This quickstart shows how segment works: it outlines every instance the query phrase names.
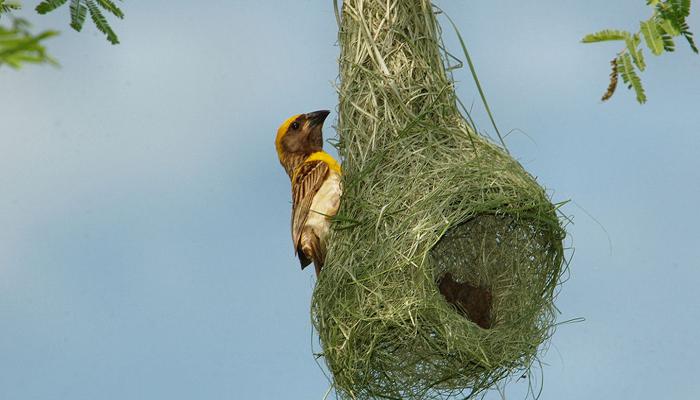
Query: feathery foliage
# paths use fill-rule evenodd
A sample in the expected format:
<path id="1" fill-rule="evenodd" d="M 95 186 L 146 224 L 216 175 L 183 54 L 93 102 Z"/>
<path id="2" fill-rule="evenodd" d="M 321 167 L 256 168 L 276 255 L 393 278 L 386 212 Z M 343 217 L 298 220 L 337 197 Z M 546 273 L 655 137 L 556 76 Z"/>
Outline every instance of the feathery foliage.
<path id="1" fill-rule="evenodd" d="M 6 2 L 5 0 L 0 0 L 0 16 L 1 18 L 3 13 L 9 13 L 14 10 L 17 10 L 21 8 L 19 3 Z"/>
<path id="2" fill-rule="evenodd" d="M 20 9 L 19 3 L 11 3 L 4 0 L 0 0 L 0 20 L 5 14 L 11 21 L 11 26 L 6 26 L 0 25 L 0 67 L 6 65 L 16 69 L 21 67 L 24 64 L 32 63 L 36 64 L 47 63 L 56 65 L 56 61 L 49 56 L 42 42 L 58 34 L 57 32 L 49 30 L 36 34 L 30 32 L 30 24 L 24 19 L 12 17 L 9 12 Z"/>
<path id="3" fill-rule="evenodd" d="M 118 37 L 111 27 L 107 19 L 103 13 L 103 10 L 122 20 L 124 15 L 121 9 L 111 0 L 70 0 L 70 15 L 71 21 L 70 26 L 77 31 L 81 31 L 88 13 L 97 29 L 104 34 L 110 43 L 115 44 L 119 43 Z M 36 11 L 40 14 L 44 14 L 53 11 L 67 3 L 69 0 L 44 0 L 36 7 Z"/>
<path id="4" fill-rule="evenodd" d="M 36 11 L 40 14 L 45 14 L 49 12 L 54 10 L 67 2 L 67 0 L 45 0 L 36 7 Z"/>
<path id="5" fill-rule="evenodd" d="M 608 41 L 625 41 L 625 48 L 618 53 L 611 63 L 613 67 L 608 88 L 602 98 L 603 102 L 609 100 L 615 92 L 618 82 L 618 77 L 622 76 L 624 83 L 635 92 L 637 100 L 640 104 L 645 103 L 647 99 L 641 80 L 638 73 L 644 71 L 646 66 L 642 51 L 640 47 L 642 37 L 647 47 L 653 55 L 657 56 L 667 52 L 675 52 L 675 45 L 674 38 L 681 36 L 685 38 L 694 52 L 699 52 L 686 20 L 690 14 L 691 6 L 691 0 L 647 0 L 647 4 L 653 8 L 653 15 L 647 20 L 640 22 L 639 32 L 633 33 L 627 31 L 606 29 L 586 36 L 582 39 L 582 43 L 592 43 Z"/>
<path id="6" fill-rule="evenodd" d="M 70 25 L 73 29 L 77 31 L 81 31 L 83 25 L 87 14 L 87 9 L 84 4 L 79 1 L 75 1 L 70 3 L 70 13 L 71 21 Z"/>

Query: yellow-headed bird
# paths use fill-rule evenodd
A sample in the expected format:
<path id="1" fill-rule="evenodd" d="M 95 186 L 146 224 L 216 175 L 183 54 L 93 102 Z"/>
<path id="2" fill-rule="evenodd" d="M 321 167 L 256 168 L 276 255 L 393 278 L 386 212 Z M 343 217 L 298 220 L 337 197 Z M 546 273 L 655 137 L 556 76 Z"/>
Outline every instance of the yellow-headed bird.
<path id="1" fill-rule="evenodd" d="M 330 226 L 329 218 L 336 215 L 339 205 L 342 191 L 340 178 L 341 168 L 337 161 L 322 149 L 323 145 L 322 130 L 323 124 L 330 111 L 322 110 L 305 114 L 296 115 L 286 120 L 278 130 L 275 143 L 280 162 L 291 179 L 292 193 L 292 237 L 295 253 L 299 258 L 302 270 L 313 261 L 318 276 L 325 262 L 326 240 Z"/>

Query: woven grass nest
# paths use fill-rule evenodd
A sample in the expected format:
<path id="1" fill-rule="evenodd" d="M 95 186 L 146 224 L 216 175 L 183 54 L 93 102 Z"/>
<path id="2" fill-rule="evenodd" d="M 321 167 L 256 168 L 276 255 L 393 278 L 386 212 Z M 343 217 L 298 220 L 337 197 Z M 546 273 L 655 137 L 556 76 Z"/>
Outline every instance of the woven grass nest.
<path id="1" fill-rule="evenodd" d="M 312 298 L 312 317 L 340 399 L 440 399 L 475 396 L 500 380 L 528 369 L 537 355 L 539 346 L 551 336 L 555 319 L 553 302 L 562 272 L 564 232 L 555 208 L 543 189 L 507 152 L 476 132 L 459 112 L 452 79 L 447 71 L 435 11 L 429 0 L 344 0 L 340 29 L 339 152 L 343 160 L 344 194 L 329 244 L 327 259 Z"/>

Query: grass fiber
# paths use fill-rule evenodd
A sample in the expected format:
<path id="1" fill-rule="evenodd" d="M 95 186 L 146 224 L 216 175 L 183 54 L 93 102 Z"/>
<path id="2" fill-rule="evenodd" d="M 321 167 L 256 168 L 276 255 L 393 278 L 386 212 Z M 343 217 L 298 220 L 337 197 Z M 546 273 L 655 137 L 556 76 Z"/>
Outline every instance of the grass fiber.
<path id="1" fill-rule="evenodd" d="M 339 399 L 439 399 L 475 397 L 501 380 L 528 370 L 537 357 L 539 348 L 552 334 L 555 321 L 554 301 L 564 266 L 562 242 L 565 236 L 556 207 L 533 177 L 500 146 L 476 132 L 460 112 L 434 7 L 429 0 L 344 0 L 340 17 L 339 153 L 343 161 L 344 194 L 329 242 L 327 260 L 312 297 L 312 316 Z M 492 327 L 485 329 L 472 322 L 444 299 L 435 282 L 448 271 L 459 281 L 489 289 L 492 294 Z"/>

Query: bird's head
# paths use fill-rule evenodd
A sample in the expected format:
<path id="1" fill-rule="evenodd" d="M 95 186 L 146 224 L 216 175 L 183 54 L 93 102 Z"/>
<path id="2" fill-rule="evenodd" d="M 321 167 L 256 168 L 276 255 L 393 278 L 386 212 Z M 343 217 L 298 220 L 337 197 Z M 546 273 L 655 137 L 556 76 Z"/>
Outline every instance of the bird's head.
<path id="1" fill-rule="evenodd" d="M 321 150 L 323 145 L 322 130 L 323 124 L 330 111 L 326 110 L 321 110 L 305 114 L 296 115 L 289 118 L 279 127 L 275 142 L 277 152 L 281 161 L 285 155 L 308 155 Z"/>

